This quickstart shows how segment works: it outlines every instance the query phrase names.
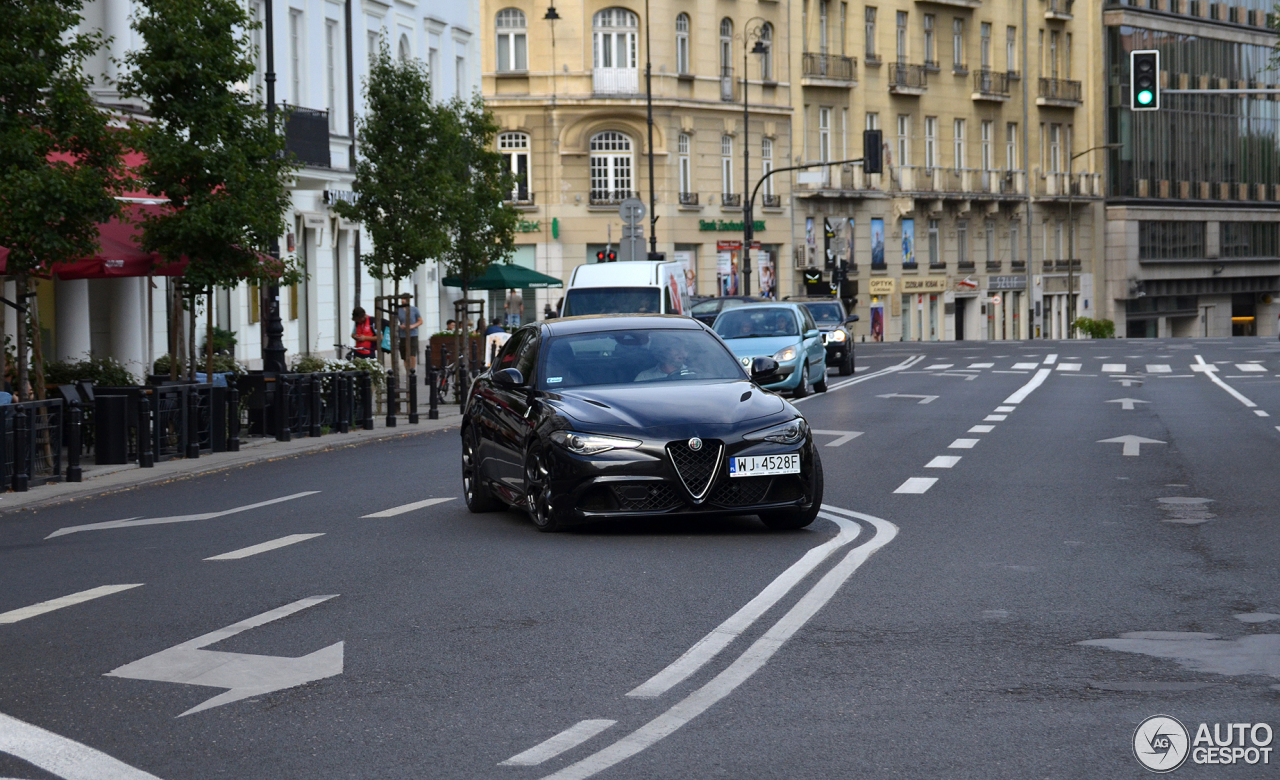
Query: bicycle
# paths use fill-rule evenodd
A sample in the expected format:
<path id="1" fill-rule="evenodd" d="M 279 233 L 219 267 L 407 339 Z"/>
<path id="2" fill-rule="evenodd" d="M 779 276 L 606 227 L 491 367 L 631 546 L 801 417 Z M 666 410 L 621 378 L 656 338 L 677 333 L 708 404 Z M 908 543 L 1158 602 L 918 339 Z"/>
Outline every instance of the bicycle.
<path id="1" fill-rule="evenodd" d="M 356 359 L 374 359 L 373 357 L 361 354 L 357 352 L 354 346 L 338 344 L 334 344 L 335 348 L 335 354 L 339 360 L 346 362 L 350 362 Z"/>

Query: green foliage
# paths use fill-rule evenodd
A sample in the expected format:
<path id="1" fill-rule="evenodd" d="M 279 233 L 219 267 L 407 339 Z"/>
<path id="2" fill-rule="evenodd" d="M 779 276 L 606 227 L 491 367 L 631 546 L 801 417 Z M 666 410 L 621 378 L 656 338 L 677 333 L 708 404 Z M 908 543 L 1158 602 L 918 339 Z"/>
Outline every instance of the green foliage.
<path id="1" fill-rule="evenodd" d="M 234 355 L 234 350 L 237 343 L 237 338 L 234 332 L 214 326 L 213 330 L 212 347 L 215 355 Z M 209 343 L 207 340 L 203 347 L 203 354 L 207 355 L 209 350 Z"/>
<path id="2" fill-rule="evenodd" d="M 1115 325 L 1113 321 L 1106 319 L 1093 319 L 1085 317 L 1080 317 L 1074 323 L 1075 329 L 1088 336 L 1096 339 L 1115 338 Z"/>
<path id="3" fill-rule="evenodd" d="M 59 385 L 76 383 L 86 379 L 96 386 L 122 387 L 138 385 L 137 380 L 126 367 L 111 357 L 101 357 L 89 356 L 85 359 L 77 361 L 59 361 L 45 364 L 45 380 L 46 388 L 53 388 Z"/>
<path id="4" fill-rule="evenodd" d="M 293 373 L 318 373 L 323 372 L 366 371 L 370 374 L 375 388 L 380 389 L 385 386 L 385 373 L 381 365 L 375 361 L 364 358 L 355 358 L 347 361 L 331 358 L 324 358 L 308 355 L 302 355 L 295 358 L 289 370 Z"/>
<path id="5" fill-rule="evenodd" d="M 233 373 L 238 376 L 247 375 L 247 368 L 235 360 L 231 355 L 217 353 L 213 354 L 213 373 Z M 153 373 L 159 375 L 169 375 L 171 366 L 171 357 L 166 354 L 157 358 L 153 366 Z M 200 368 L 204 368 L 203 364 Z"/>
<path id="6" fill-rule="evenodd" d="M 244 280 L 290 284 L 303 277 L 296 257 L 283 259 L 279 264 L 262 262 L 259 256 L 285 231 L 284 216 L 290 202 L 284 179 L 296 166 L 284 155 L 285 143 L 279 121 L 272 121 L 255 95 L 236 87 L 251 80 L 255 65 L 249 34 L 255 27 L 242 4 L 234 0 L 138 0 L 132 22 L 144 45 L 123 58 L 130 70 L 120 84 L 122 94 L 147 99 L 153 121 L 134 124 L 134 143 L 148 158 L 138 173 L 150 194 L 165 198 L 173 208 L 144 218 L 142 245 L 170 262 L 184 256 L 190 260 L 183 280 L 188 290 L 201 291 L 214 286 L 232 287 Z"/>

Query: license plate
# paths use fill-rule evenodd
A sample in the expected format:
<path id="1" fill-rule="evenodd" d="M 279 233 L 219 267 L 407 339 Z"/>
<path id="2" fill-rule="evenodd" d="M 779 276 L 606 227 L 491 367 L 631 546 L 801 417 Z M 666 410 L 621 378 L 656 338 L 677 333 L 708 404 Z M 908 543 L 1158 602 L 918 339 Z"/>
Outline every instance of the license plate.
<path id="1" fill-rule="evenodd" d="M 729 471 L 731 477 L 742 477 L 800 473 L 800 466 L 799 453 L 788 453 L 790 454 L 738 457 L 730 458 Z"/>

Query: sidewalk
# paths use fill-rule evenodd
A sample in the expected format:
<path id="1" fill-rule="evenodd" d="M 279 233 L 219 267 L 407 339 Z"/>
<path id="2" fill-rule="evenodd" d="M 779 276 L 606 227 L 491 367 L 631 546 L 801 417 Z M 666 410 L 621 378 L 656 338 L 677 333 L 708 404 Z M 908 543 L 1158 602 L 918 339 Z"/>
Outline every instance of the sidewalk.
<path id="1" fill-rule="evenodd" d="M 385 427 L 385 416 L 375 416 L 375 430 L 354 430 L 346 434 L 333 433 L 318 437 L 295 437 L 289 442 L 278 442 L 273 438 L 241 438 L 240 451 L 207 454 L 195 459 L 175 458 L 144 469 L 135 464 L 98 466 L 83 463 L 81 483 L 59 482 L 47 485 L 39 484 L 33 479 L 29 490 L 24 493 L 10 492 L 0 493 L 0 512 L 51 505 L 145 485 L 182 479 L 298 455 L 333 450 L 457 427 L 462 416 L 457 403 L 439 407 L 439 420 L 430 420 L 423 406 L 419 425 L 410 425 L 406 416 L 398 417 L 396 427 Z M 65 462 L 62 475 L 65 481 Z"/>

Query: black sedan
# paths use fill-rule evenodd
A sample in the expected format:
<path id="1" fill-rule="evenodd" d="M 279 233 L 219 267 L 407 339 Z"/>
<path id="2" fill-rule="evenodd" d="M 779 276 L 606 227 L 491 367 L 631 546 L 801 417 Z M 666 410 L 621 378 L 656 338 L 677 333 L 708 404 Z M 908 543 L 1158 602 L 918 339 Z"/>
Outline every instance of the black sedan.
<path id="1" fill-rule="evenodd" d="M 829 367 L 834 368 L 843 376 L 855 374 L 855 351 L 852 328 L 852 324 L 860 319 L 857 314 L 847 315 L 841 300 L 829 297 L 789 297 L 784 300 L 802 304 L 808 310 L 821 332 L 827 356 L 826 362 Z"/>
<path id="2" fill-rule="evenodd" d="M 718 336 L 696 320 L 679 316 L 575 317 L 528 325 L 517 331 L 470 389 L 461 426 L 464 493 L 468 509 L 477 513 L 512 507 L 527 511 L 540 531 L 552 531 L 574 524 L 612 519 L 677 515 L 757 515 L 771 529 L 796 529 L 810 524 L 819 512 L 823 491 L 822 466 L 806 421 L 791 403 L 758 387 L 774 378 L 778 363 L 770 358 L 755 358 L 748 373 Z"/>
<path id="3" fill-rule="evenodd" d="M 762 299 L 751 296 L 729 296 L 702 300 L 697 302 L 691 307 L 690 316 L 709 326 L 713 325 L 717 316 L 724 310 L 748 304 L 764 302 Z"/>

